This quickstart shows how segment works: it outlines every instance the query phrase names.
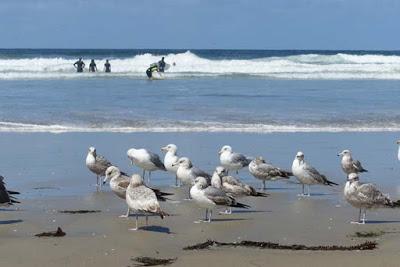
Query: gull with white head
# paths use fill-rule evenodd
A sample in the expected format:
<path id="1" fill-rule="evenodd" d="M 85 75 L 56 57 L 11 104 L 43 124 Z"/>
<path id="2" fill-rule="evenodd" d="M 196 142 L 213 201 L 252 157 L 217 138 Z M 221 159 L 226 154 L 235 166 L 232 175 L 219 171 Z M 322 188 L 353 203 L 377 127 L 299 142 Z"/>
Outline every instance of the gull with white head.
<path id="1" fill-rule="evenodd" d="M 227 175 L 226 169 L 222 166 L 218 166 L 215 170 L 211 179 L 211 186 L 222 189 L 224 192 L 233 197 L 238 198 L 249 196 L 256 197 L 267 197 L 267 194 L 261 192 L 257 192 L 254 188 L 249 185 L 244 183 L 237 178 L 232 176 Z M 232 212 L 231 206 L 223 213 L 227 214 L 231 214 Z"/>
<path id="2" fill-rule="evenodd" d="M 219 153 L 220 163 L 228 172 L 231 171 L 236 171 L 237 174 L 240 169 L 241 169 L 248 166 L 252 159 L 242 154 L 233 152 L 232 147 L 228 145 L 224 145 L 220 150 L 218 153 Z"/>
<path id="3" fill-rule="evenodd" d="M 313 167 L 307 163 L 304 159 L 304 152 L 298 152 L 293 162 L 292 167 L 292 171 L 293 175 L 297 178 L 302 185 L 302 193 L 300 196 L 310 196 L 310 190 L 309 186 L 318 184 L 321 185 L 326 185 L 330 186 L 334 185 L 338 185 L 338 184 L 328 180 L 326 176 L 321 174 Z M 307 185 L 308 190 L 308 194 L 305 195 L 304 189 L 304 185 Z"/>
<path id="4" fill-rule="evenodd" d="M 207 180 L 203 177 L 197 177 L 195 180 L 195 184 L 191 187 L 190 192 L 191 197 L 197 205 L 201 207 L 206 209 L 206 213 L 205 222 L 211 222 L 212 210 L 217 206 L 230 207 L 245 208 L 249 208 L 250 206 L 237 202 L 233 197 L 225 193 L 222 189 L 211 186 L 208 185 Z M 194 223 L 200 222 L 199 220 Z"/>
<path id="5" fill-rule="evenodd" d="M 177 170 L 179 166 L 176 163 L 178 162 L 179 158 L 177 154 L 177 146 L 174 144 L 169 144 L 161 148 L 161 151 L 165 152 L 164 163 L 164 165 L 167 171 L 175 175 L 175 186 L 178 186 Z"/>
<path id="6" fill-rule="evenodd" d="M 189 158 L 185 157 L 180 157 L 182 158 L 179 158 L 178 162 L 172 164 L 172 166 L 178 166 L 177 173 L 177 177 L 181 182 L 184 185 L 193 185 L 196 178 L 200 176 L 205 178 L 207 181 L 209 185 L 211 181 L 211 175 L 200 169 L 196 167 L 195 168 Z"/>
<path id="7" fill-rule="evenodd" d="M 145 171 L 148 171 L 148 183 L 150 183 L 151 173 L 153 171 L 159 170 L 166 171 L 166 169 L 163 163 L 160 159 L 158 155 L 149 151 L 145 149 L 138 149 L 132 148 L 127 151 L 127 155 L 133 165 L 134 164 L 143 170 L 143 179 L 145 176 Z"/>
<path id="8" fill-rule="evenodd" d="M 368 183 L 362 183 L 359 181 L 359 177 L 357 173 L 352 173 L 348 175 L 347 181 L 344 188 L 344 196 L 347 202 L 353 206 L 359 209 L 359 214 L 358 221 L 350 223 L 365 224 L 366 220 L 366 210 L 380 208 L 396 208 L 400 207 L 400 201 L 393 202 L 388 196 L 383 194 L 374 184 Z"/>
<path id="9" fill-rule="evenodd" d="M 105 171 L 106 171 L 108 167 L 112 166 L 111 162 L 106 159 L 106 158 L 102 156 L 97 154 L 96 149 L 95 147 L 89 147 L 89 150 L 86 159 L 86 165 L 90 171 L 96 174 L 97 182 L 96 181 L 96 186 L 101 188 L 101 183 L 100 178 L 105 176 Z"/>

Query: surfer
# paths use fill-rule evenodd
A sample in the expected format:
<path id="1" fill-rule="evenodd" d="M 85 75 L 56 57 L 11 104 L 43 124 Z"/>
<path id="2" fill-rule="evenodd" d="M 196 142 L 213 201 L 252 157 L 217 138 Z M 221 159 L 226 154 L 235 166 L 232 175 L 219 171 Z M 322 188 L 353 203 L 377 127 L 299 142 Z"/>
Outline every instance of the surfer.
<path id="1" fill-rule="evenodd" d="M 73 64 L 76 69 L 78 73 L 83 72 L 84 66 L 85 68 L 85 64 L 82 60 L 82 58 L 79 58 L 79 60 Z"/>
<path id="2" fill-rule="evenodd" d="M 162 57 L 162 58 L 158 63 L 158 71 L 160 72 L 164 72 L 166 64 L 164 60 L 164 57 Z"/>
<path id="3" fill-rule="evenodd" d="M 152 78 L 152 73 L 158 71 L 159 69 L 159 68 L 157 64 L 152 64 L 146 71 L 146 73 L 148 77 L 148 78 Z"/>
<path id="4" fill-rule="evenodd" d="M 105 64 L 104 65 L 104 71 L 107 73 L 111 72 L 111 64 L 110 64 L 108 59 L 107 59 Z"/>
<path id="5" fill-rule="evenodd" d="M 95 72 L 97 71 L 97 67 L 95 63 L 94 59 L 92 59 L 89 66 L 89 72 Z"/>

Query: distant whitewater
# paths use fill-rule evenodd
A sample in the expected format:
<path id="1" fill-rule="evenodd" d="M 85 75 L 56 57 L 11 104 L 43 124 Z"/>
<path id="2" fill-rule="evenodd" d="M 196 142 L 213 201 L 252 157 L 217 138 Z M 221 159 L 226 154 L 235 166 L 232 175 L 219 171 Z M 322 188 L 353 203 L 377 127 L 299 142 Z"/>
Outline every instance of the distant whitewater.
<path id="1" fill-rule="evenodd" d="M 288 51 L 284 53 L 262 52 L 247 56 L 240 56 L 239 52 L 234 55 L 228 53 L 222 56 L 213 56 L 213 52 L 195 52 L 188 51 L 184 52 L 159 54 L 140 52 L 120 54 L 111 54 L 110 58 L 105 52 L 90 54 L 89 51 L 77 52 L 72 55 L 64 51 L 59 53 L 42 53 L 38 52 L 33 54 L 25 53 L 18 55 L 18 49 L 10 56 L 4 52 L 0 51 L 0 80 L 39 79 L 78 79 L 82 78 L 121 77 L 136 79 L 144 79 L 146 70 L 150 64 L 159 60 L 161 56 L 165 56 L 168 63 L 176 63 L 166 74 L 167 78 L 177 79 L 195 77 L 236 76 L 243 75 L 276 79 L 332 80 L 355 79 L 400 80 L 400 55 L 394 54 L 381 54 L 377 52 L 361 53 L 318 53 L 318 51 L 311 53 L 298 54 L 298 52 Z M 86 73 L 76 74 L 73 65 L 79 55 L 83 55 L 88 66 L 90 58 L 95 58 L 99 72 L 95 74 Z M 105 59 L 111 59 L 112 73 L 106 74 L 102 72 Z"/>

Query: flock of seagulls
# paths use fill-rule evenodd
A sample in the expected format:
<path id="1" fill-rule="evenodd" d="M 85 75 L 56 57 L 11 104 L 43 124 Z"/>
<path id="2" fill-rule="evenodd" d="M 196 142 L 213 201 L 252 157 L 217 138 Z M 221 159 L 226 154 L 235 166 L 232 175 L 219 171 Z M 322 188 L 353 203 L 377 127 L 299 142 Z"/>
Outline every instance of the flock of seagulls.
<path id="1" fill-rule="evenodd" d="M 169 144 L 161 148 L 165 155 L 163 162 L 157 154 L 143 148 L 139 149 L 132 148 L 127 151 L 127 155 L 131 163 L 143 170 L 143 176 L 137 174 L 130 176 L 122 172 L 103 157 L 98 155 L 93 147 L 89 148 L 86 163 L 87 167 L 98 177 L 105 177 L 103 183 L 109 181 L 111 190 L 119 197 L 127 202 L 128 212 L 122 217 L 128 217 L 131 211 L 136 214 L 136 230 L 137 228 L 138 218 L 137 214 L 145 214 L 147 223 L 147 215 L 158 215 L 162 218 L 169 215 L 160 209 L 159 201 L 167 201 L 166 197 L 171 194 L 149 187 L 151 171 L 167 171 L 175 177 L 175 186 L 187 188 L 188 198 L 193 201 L 200 207 L 204 208 L 206 212 L 204 221 L 211 222 L 212 212 L 215 207 L 222 207 L 227 209 L 222 213 L 232 214 L 232 208 L 250 208 L 245 204 L 236 201 L 243 197 L 267 197 L 266 192 L 259 192 L 254 188 L 236 177 L 229 175 L 229 171 L 237 173 L 242 169 L 247 167 L 251 175 L 263 182 L 262 190 L 266 190 L 266 181 L 275 181 L 281 179 L 289 179 L 294 175 L 302 187 L 301 197 L 310 197 L 310 185 L 336 186 L 338 185 L 307 162 L 304 153 L 300 151 L 296 154 L 290 171 L 277 167 L 268 162 L 260 156 L 253 158 L 240 153 L 234 152 L 231 146 L 225 145 L 219 151 L 220 166 L 216 167 L 212 175 L 195 166 L 188 157 L 178 157 L 178 147 L 174 144 Z M 366 210 L 381 207 L 398 207 L 400 203 L 391 201 L 389 197 L 380 192 L 375 185 L 360 183 L 358 173 L 368 172 L 358 160 L 353 159 L 350 150 L 344 150 L 337 155 L 341 157 L 341 168 L 348 178 L 344 190 L 345 199 L 353 206 L 359 209 L 359 216 L 356 223 L 365 223 Z M 147 186 L 143 181 L 146 170 L 148 174 Z"/>
<path id="2" fill-rule="evenodd" d="M 238 173 L 242 169 L 247 167 L 250 174 L 264 183 L 262 189 L 266 190 L 266 181 L 275 181 L 281 179 L 290 179 L 293 175 L 302 186 L 301 197 L 310 197 L 310 185 L 338 186 L 306 161 L 304 152 L 298 151 L 293 161 L 291 171 L 284 170 L 271 164 L 259 156 L 254 158 L 233 151 L 232 146 L 224 145 L 219 152 L 220 166 L 216 167 L 212 175 L 194 166 L 188 157 L 181 157 L 177 155 L 178 147 L 172 143 L 161 148 L 165 155 L 163 162 L 157 154 L 143 148 L 139 149 L 132 148 L 127 151 L 127 156 L 131 163 L 142 170 L 142 175 L 136 174 L 131 176 L 122 171 L 103 156 L 99 155 L 94 147 L 89 148 L 86 159 L 86 167 L 96 175 L 96 186 L 101 189 L 102 184 L 109 182 L 110 188 L 118 197 L 126 202 L 127 212 L 119 217 L 128 217 L 132 211 L 136 216 L 136 227 L 130 230 L 138 230 L 138 219 L 140 214 L 145 216 L 147 225 L 149 215 L 156 215 L 163 218 L 169 214 L 161 209 L 159 202 L 169 200 L 168 196 L 173 194 L 149 187 L 152 171 L 166 171 L 175 177 L 175 186 L 188 189 L 188 198 L 200 207 L 205 209 L 206 214 L 204 221 L 211 222 L 214 208 L 219 207 L 227 208 L 224 213 L 230 214 L 233 208 L 249 209 L 247 205 L 236 200 L 243 197 L 260 197 L 264 198 L 269 195 L 264 192 L 259 192 L 254 188 L 236 177 L 229 175 L 229 171 Z M 344 187 L 344 197 L 347 202 L 359 210 L 358 220 L 351 223 L 359 223 L 364 224 L 366 220 L 366 211 L 370 209 L 400 207 L 400 200 L 393 201 L 373 184 L 360 182 L 359 174 L 367 171 L 360 162 L 352 157 L 351 151 L 346 149 L 338 154 L 341 158 L 341 168 L 348 178 Z M 19 192 L 7 190 L 2 176 L 0 176 L 0 206 L 19 203 L 15 196 Z M 143 182 L 147 171 L 147 183 Z M 307 185 L 307 194 L 304 192 Z M 400 140 L 396 143 L 400 144 Z"/>

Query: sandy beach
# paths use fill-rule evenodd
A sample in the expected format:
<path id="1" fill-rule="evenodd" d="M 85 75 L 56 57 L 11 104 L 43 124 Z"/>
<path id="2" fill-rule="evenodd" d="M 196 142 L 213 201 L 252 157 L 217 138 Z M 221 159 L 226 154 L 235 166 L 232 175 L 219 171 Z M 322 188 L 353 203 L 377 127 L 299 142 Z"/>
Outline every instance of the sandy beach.
<path id="1" fill-rule="evenodd" d="M 395 133 L 328 133 L 254 134 L 193 133 L 171 134 L 152 133 L 120 134 L 105 133 L 29 134 L 2 133 L 0 140 L 2 151 L 2 170 L 10 189 L 19 190 L 21 204 L 0 211 L 0 266 L 135 266 L 131 258 L 142 256 L 161 258 L 177 258 L 173 266 L 295 266 L 342 266 L 356 263 L 365 266 L 396 266 L 399 260 L 400 212 L 392 209 L 380 210 L 367 213 L 367 225 L 355 225 L 348 223 L 357 217 L 357 210 L 345 202 L 342 194 L 345 177 L 341 172 L 337 152 L 350 147 L 369 170 L 362 180 L 376 183 L 395 200 L 400 197 L 397 184 L 399 168 L 396 156 Z M 126 205 L 110 191 L 108 185 L 99 193 L 93 185 L 96 179 L 83 165 L 87 146 L 95 145 L 100 152 L 125 171 L 132 173 L 139 170 L 129 165 L 124 152 L 130 147 L 143 145 L 157 153 L 162 145 L 174 142 L 178 145 L 180 155 L 186 155 L 192 158 L 196 165 L 210 172 L 218 162 L 217 151 L 224 144 L 231 144 L 237 151 L 254 156 L 261 155 L 278 165 L 289 169 L 295 153 L 301 149 L 310 163 L 341 186 L 329 188 L 317 186 L 312 188 L 313 197 L 304 199 L 297 196 L 300 191 L 300 185 L 285 182 L 267 183 L 269 198 L 245 198 L 240 201 L 249 205 L 252 209 L 241 211 L 237 210 L 231 215 L 215 215 L 212 223 L 193 223 L 205 213 L 190 201 L 184 201 L 186 191 L 168 186 L 175 180 L 169 174 L 159 172 L 153 173 L 152 186 L 175 193 L 170 202 L 161 205 L 171 215 L 163 220 L 157 217 L 151 217 L 149 226 L 144 227 L 144 219 L 140 220 L 142 228 L 135 232 L 127 230 L 134 226 L 134 218 L 118 218 L 126 209 Z M 216 248 L 198 251 L 183 251 L 184 247 L 206 241 L 208 239 L 226 242 L 246 240 L 275 242 L 283 244 L 324 245 L 354 245 L 370 240 L 377 240 L 378 248 L 372 251 L 323 252 L 276 250 L 249 248 Z M 37 233 L 56 230 L 59 225 L 65 232 L 66 237 L 50 238 L 33 237 Z M 246 169 L 239 173 L 239 178 L 259 188 L 261 183 L 250 176 Z M 379 236 L 371 238 L 359 238 L 352 235 L 361 231 L 385 232 Z M 80 214 L 63 214 L 60 210 L 100 210 L 96 213 Z"/>

